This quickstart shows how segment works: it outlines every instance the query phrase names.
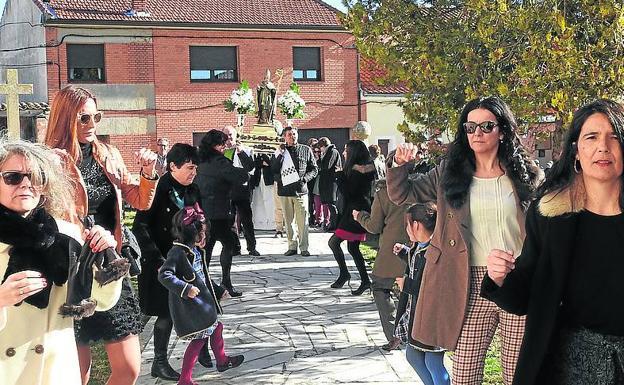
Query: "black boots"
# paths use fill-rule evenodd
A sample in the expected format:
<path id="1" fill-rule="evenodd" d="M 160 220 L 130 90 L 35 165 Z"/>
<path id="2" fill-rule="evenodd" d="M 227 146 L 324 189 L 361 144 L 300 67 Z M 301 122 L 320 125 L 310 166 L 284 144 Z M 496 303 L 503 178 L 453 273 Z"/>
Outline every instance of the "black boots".
<path id="1" fill-rule="evenodd" d="M 361 295 L 367 290 L 371 291 L 371 283 L 368 281 L 363 281 L 360 285 L 356 290 L 352 290 L 351 293 L 352 295 L 357 296 Z"/>
<path id="2" fill-rule="evenodd" d="M 170 365 L 167 359 L 166 352 L 165 355 L 155 353 L 154 360 L 152 364 L 151 371 L 151 376 L 154 377 L 169 381 L 178 381 L 180 377 L 180 373 L 176 372 Z"/>
<path id="3" fill-rule="evenodd" d="M 335 282 L 330 285 L 330 287 L 336 289 L 338 288 L 342 288 L 346 282 L 350 281 L 350 277 L 351 278 L 349 273 L 348 273 L 345 275 L 341 274 Z"/>
<path id="4" fill-rule="evenodd" d="M 170 381 L 178 381 L 181 374 L 174 370 L 170 365 L 167 358 L 167 350 L 172 327 L 172 322 L 170 318 L 166 317 L 158 317 L 154 325 L 154 359 L 151 370 L 151 376 Z"/>

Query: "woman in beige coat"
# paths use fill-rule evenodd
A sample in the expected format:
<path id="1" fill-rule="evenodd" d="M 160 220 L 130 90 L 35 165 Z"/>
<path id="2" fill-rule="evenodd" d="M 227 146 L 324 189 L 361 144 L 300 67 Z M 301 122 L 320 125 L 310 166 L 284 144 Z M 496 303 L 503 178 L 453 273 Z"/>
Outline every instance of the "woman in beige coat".
<path id="1" fill-rule="evenodd" d="M 490 97 L 469 102 L 461 113 L 455 139 L 448 152 L 446 160 L 426 174 L 412 180 L 408 179 L 406 162 L 419 159 L 417 150 L 412 144 L 402 145 L 397 149 L 392 168 L 387 171 L 389 197 L 397 204 L 437 201 L 438 214 L 434 234 L 425 256 L 427 260 L 414 319 L 412 333 L 413 338 L 426 344 L 455 351 L 452 380 L 453 385 L 481 384 L 486 351 L 498 326 L 501 335 L 503 378 L 505 384 L 511 384 L 524 329 L 524 319 L 504 311 L 479 296 L 480 284 L 486 271 L 487 257 L 492 249 L 508 250 L 517 255 L 523 245 L 525 211 L 543 175 L 522 146 L 516 134 L 517 124 L 508 106 L 500 98 Z"/>
<path id="2" fill-rule="evenodd" d="M 4 385 L 79 385 L 81 381 L 72 318 L 60 316 L 59 310 L 67 298 L 70 255 L 70 244 L 75 241 L 61 234 L 68 235 L 81 242 L 81 235 L 77 226 L 57 219 L 69 206 L 71 195 L 67 193 L 70 184 L 58 164 L 50 161 L 54 156 L 50 150 L 41 145 L 24 142 L 0 143 L 0 252 L 0 275 L 3 279 L 0 285 L 0 382 Z M 97 301 L 96 311 L 107 310 L 115 304 L 121 290 L 121 280 L 101 287 L 97 283 L 92 284 L 92 298 Z M 94 244 L 93 250 L 97 251 L 117 245 L 110 233 L 97 226 L 83 235 Z"/>

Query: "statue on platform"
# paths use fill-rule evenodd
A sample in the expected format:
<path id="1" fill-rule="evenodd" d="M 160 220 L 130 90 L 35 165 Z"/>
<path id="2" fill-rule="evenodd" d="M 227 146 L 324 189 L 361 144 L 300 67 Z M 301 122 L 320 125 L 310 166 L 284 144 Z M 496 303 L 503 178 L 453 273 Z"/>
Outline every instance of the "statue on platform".
<path id="1" fill-rule="evenodd" d="M 275 109 L 276 87 L 270 80 L 271 74 L 269 70 L 267 69 L 265 78 L 257 87 L 258 122 L 258 124 L 272 124 Z"/>

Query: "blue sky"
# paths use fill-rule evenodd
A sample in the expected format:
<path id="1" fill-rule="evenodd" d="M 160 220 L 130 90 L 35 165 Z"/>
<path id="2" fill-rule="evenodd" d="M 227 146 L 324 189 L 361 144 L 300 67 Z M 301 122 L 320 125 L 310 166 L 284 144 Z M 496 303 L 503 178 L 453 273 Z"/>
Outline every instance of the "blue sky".
<path id="1" fill-rule="evenodd" d="M 342 0 L 322 0 L 329 4 L 343 11 L 347 10 L 346 9 L 342 4 Z M 4 8 L 4 7 L 6 0 L 0 0 L 0 14 Z"/>

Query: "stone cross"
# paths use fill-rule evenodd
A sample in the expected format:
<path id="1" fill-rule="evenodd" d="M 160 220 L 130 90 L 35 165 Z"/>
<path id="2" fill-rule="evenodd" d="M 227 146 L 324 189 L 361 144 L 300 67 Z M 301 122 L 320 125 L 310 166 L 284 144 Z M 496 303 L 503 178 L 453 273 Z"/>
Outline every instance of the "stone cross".
<path id="1" fill-rule="evenodd" d="M 0 94 L 6 95 L 7 115 L 8 137 L 12 140 L 20 138 L 20 125 L 19 102 L 19 95 L 24 94 L 33 94 L 33 84 L 18 84 L 18 73 L 17 69 L 7 69 L 7 84 L 0 84 Z"/>

